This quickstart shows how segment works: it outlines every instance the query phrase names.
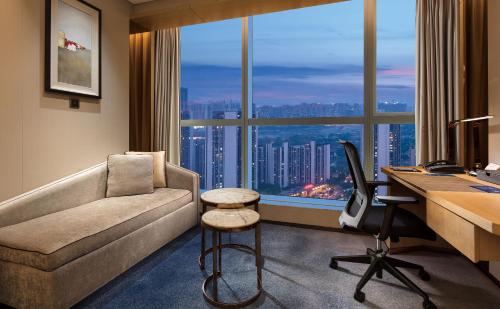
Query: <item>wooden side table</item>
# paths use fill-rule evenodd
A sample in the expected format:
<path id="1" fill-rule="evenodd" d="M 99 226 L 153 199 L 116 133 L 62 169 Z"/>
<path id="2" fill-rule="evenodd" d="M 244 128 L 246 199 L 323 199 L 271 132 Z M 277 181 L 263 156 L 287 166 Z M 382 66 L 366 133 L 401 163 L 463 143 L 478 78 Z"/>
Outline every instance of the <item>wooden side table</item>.
<path id="1" fill-rule="evenodd" d="M 258 205 L 260 198 L 260 194 L 252 190 L 240 188 L 224 188 L 220 189 L 216 189 L 207 191 L 201 194 L 202 211 L 201 215 L 207 212 L 207 208 L 208 206 L 220 209 L 236 209 L 254 206 L 254 210 L 258 213 L 259 212 Z M 201 269 L 205 269 L 205 256 L 210 253 L 211 249 L 206 250 L 205 239 L 205 229 L 202 223 L 201 225 L 201 250 L 198 262 Z M 221 239 L 219 238 L 218 242 L 221 247 L 242 247 L 237 244 L 221 244 Z"/>
<path id="2" fill-rule="evenodd" d="M 261 248 L 261 237 L 260 216 L 256 211 L 245 208 L 237 209 L 216 209 L 206 212 L 202 217 L 202 226 L 212 231 L 212 248 L 209 249 L 212 253 L 213 270 L 211 275 L 204 280 L 202 287 L 204 297 L 206 301 L 215 306 L 223 308 L 238 308 L 246 306 L 256 301 L 262 292 L 262 271 Z M 239 302 L 233 303 L 226 303 L 218 300 L 217 278 L 222 276 L 222 247 L 232 247 L 243 248 L 250 251 L 255 255 L 257 272 L 257 292 L 252 296 Z M 255 249 L 248 246 L 237 244 L 230 244 L 222 245 L 220 242 L 220 234 L 224 232 L 238 232 L 245 231 L 255 229 Z M 212 296 L 208 292 L 208 285 L 212 281 Z"/>

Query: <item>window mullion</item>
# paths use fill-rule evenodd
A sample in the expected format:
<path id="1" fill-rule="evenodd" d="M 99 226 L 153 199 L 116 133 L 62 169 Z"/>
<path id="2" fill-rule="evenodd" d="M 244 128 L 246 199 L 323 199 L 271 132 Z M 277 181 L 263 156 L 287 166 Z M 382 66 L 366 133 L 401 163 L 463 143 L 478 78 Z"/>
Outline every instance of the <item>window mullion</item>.
<path id="1" fill-rule="evenodd" d="M 252 164 L 248 161 L 252 159 L 249 150 L 253 147 L 248 143 L 251 142 L 251 138 L 249 139 L 248 121 L 249 115 L 249 82 L 252 82 L 249 78 L 249 38 L 249 17 L 242 17 L 242 68 L 241 72 L 242 76 L 242 113 L 241 117 L 242 121 L 241 134 L 241 160 L 242 164 L 241 171 L 241 185 L 245 188 L 249 188 L 249 168 Z"/>
<path id="2" fill-rule="evenodd" d="M 364 5 L 364 115 L 365 119 L 364 123 L 363 140 L 364 167 L 365 173 L 368 179 L 373 179 L 374 175 L 374 136 L 373 132 L 376 94 L 376 0 L 365 0 Z"/>

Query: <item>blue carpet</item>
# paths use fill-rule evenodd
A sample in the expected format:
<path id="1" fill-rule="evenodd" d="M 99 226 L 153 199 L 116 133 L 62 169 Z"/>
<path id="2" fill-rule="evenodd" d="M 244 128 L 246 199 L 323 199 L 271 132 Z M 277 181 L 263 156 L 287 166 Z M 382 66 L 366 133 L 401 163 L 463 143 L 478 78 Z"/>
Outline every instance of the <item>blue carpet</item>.
<path id="1" fill-rule="evenodd" d="M 357 283 L 368 266 L 340 262 L 340 270 L 334 271 L 327 266 L 331 255 L 363 254 L 367 246 L 372 246 L 374 241 L 371 237 L 270 224 L 263 224 L 263 255 L 265 259 L 263 274 L 264 294 L 249 308 L 421 308 L 422 300 L 385 272 L 383 279 L 373 279 L 365 286 L 366 300 L 361 304 L 355 301 L 352 296 Z M 211 254 L 207 258 L 207 272 L 200 271 L 197 262 L 200 246 L 199 228 L 194 228 L 162 248 L 78 304 L 76 308 L 211 308 L 202 297 L 201 284 L 211 270 Z M 432 281 L 422 282 L 415 273 L 404 271 L 412 280 L 431 296 L 432 301 L 440 308 L 497 308 L 500 303 L 500 289 L 463 256 L 423 252 L 413 252 L 409 254 L 398 254 L 398 258 L 422 264 L 432 276 Z M 219 280 L 220 298 L 226 301 L 234 301 L 255 293 L 256 283 L 254 257 L 244 252 L 233 249 L 223 249 L 223 280 Z M 253 246 L 253 231 L 231 234 L 232 241 Z M 223 241 L 229 241 L 229 235 L 224 235 Z"/>

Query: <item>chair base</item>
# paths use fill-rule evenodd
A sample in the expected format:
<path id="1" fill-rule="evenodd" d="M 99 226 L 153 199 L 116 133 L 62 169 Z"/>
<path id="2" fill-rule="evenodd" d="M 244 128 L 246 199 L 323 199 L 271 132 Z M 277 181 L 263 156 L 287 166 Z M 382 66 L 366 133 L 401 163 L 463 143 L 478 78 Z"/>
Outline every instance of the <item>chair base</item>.
<path id="1" fill-rule="evenodd" d="M 360 280 L 357 285 L 354 297 L 357 301 L 362 302 L 365 300 L 365 295 L 361 290 L 370 279 L 375 275 L 379 278 L 382 278 L 384 269 L 385 270 L 413 291 L 423 297 L 423 307 L 427 309 L 433 309 L 437 307 L 430 301 L 429 296 L 401 272 L 396 268 L 399 267 L 418 270 L 419 277 L 424 281 L 430 280 L 430 275 L 426 272 L 422 266 L 412 263 L 386 256 L 387 252 L 380 250 L 367 249 L 367 254 L 363 255 L 343 256 L 335 256 L 331 258 L 330 265 L 331 269 L 338 269 L 338 262 L 349 262 L 354 263 L 369 264 L 369 267 Z"/>

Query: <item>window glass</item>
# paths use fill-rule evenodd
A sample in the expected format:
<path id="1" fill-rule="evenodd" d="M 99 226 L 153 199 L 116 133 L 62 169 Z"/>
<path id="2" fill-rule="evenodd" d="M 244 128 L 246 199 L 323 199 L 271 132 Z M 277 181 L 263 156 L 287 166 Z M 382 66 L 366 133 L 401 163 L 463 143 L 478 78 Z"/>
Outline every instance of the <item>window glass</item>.
<path id="1" fill-rule="evenodd" d="M 363 44 L 364 32 L 363 1 L 354 0 L 339 3 L 255 16 L 253 22 L 253 116 L 257 118 L 296 118 L 346 116 L 363 116 Z"/>
<path id="2" fill-rule="evenodd" d="M 200 175 L 200 189 L 205 190 L 227 187 L 241 187 L 241 128 L 236 126 L 198 126 L 194 127 L 181 127 L 181 166 L 194 171 Z"/>
<path id="3" fill-rule="evenodd" d="M 252 139 L 255 146 L 252 150 L 252 187 L 262 194 L 337 200 L 344 200 L 348 198 L 352 189 L 352 184 L 350 180 L 349 171 L 343 147 L 338 141 L 343 140 L 349 140 L 361 151 L 362 139 L 362 125 L 316 125 L 314 126 L 252 126 Z"/>
<path id="4" fill-rule="evenodd" d="M 184 27 L 181 30 L 181 89 L 180 93 L 181 111 L 181 119 L 222 119 L 226 116 L 225 112 L 235 112 L 239 119 L 241 115 L 241 95 L 242 91 L 241 76 L 241 19 L 236 19 Z"/>
<path id="5" fill-rule="evenodd" d="M 377 89 L 377 112 L 414 112 L 415 88 L 415 64 L 416 42 L 416 31 L 415 27 L 416 5 L 415 1 L 409 0 L 377 0 Z"/>
<path id="6" fill-rule="evenodd" d="M 380 124 L 374 126 L 374 171 L 375 179 L 382 180 L 387 180 L 386 176 L 380 169 L 385 166 L 414 166 L 416 163 L 415 138 L 415 124 Z M 383 194 L 387 193 L 386 188 L 379 188 L 378 193 Z"/>

